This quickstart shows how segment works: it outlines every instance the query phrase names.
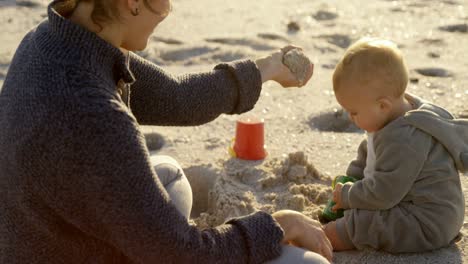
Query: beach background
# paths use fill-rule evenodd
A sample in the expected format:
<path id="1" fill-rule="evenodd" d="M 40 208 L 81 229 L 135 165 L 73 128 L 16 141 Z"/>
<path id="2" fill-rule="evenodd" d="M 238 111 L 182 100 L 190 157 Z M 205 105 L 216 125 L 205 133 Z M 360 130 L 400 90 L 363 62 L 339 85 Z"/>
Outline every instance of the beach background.
<path id="1" fill-rule="evenodd" d="M 260 161 L 244 161 L 230 157 L 227 150 L 235 133 L 237 116 L 222 115 L 213 122 L 198 127 L 143 127 L 151 153 L 170 155 L 180 162 L 193 187 L 194 195 L 194 206 L 191 220 L 201 228 L 217 225 L 232 217 L 248 214 L 256 210 L 271 212 L 282 209 L 293 209 L 317 219 L 331 193 L 331 177 L 344 173 L 348 164 L 355 156 L 358 145 L 364 136 L 363 132 L 352 125 L 335 100 L 331 80 L 333 69 L 347 47 L 362 36 L 382 37 L 395 41 L 404 53 L 410 72 L 409 92 L 443 106 L 459 117 L 468 118 L 468 5 L 467 0 L 403 0 L 399 1 L 373 0 L 319 0 L 315 1 L 293 0 L 238 0 L 234 1 L 216 0 L 173 0 L 173 11 L 152 35 L 147 49 L 139 54 L 159 65 L 174 75 L 211 70 L 217 63 L 263 56 L 288 44 L 299 45 L 315 64 L 314 75 L 309 83 L 301 88 L 284 89 L 274 82 L 265 82 L 260 99 L 254 109 L 247 114 L 263 119 L 265 123 L 265 143 L 268 153 L 267 159 Z M 46 17 L 46 7 L 49 1 L 41 0 L 0 0 L 0 87 L 4 80 L 16 48 L 24 35 Z M 391 254 L 371 250 L 334 253 L 334 263 L 467 263 L 468 217 L 459 238 L 447 247 L 431 252 L 416 254 Z M 466 195 L 468 184 L 468 175 L 460 175 Z"/>

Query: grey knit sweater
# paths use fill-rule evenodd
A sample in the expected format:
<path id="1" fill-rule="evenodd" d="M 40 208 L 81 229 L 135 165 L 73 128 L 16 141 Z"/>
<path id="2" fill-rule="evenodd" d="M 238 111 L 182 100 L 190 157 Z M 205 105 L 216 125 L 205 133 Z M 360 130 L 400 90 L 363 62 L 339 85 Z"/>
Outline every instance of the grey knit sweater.
<path id="1" fill-rule="evenodd" d="M 257 100 L 261 89 L 260 73 L 252 61 L 242 61 L 219 65 L 212 72 L 172 77 L 153 64 L 132 53 L 128 60 L 119 50 L 92 33 L 60 16 L 50 5 L 47 19 L 26 36 L 18 48 L 10 67 L 0 95 L 0 263 L 260 263 L 280 255 L 283 231 L 270 215 L 260 212 L 230 221 L 219 227 L 202 231 L 189 224 L 173 205 L 150 164 L 149 155 L 139 124 L 162 125 L 198 125 L 211 121 L 222 113 L 240 113 L 250 110 Z M 119 80 L 131 85 L 131 90 L 125 90 L 120 97 L 117 87 Z M 131 104 L 131 113 L 126 102 Z"/>

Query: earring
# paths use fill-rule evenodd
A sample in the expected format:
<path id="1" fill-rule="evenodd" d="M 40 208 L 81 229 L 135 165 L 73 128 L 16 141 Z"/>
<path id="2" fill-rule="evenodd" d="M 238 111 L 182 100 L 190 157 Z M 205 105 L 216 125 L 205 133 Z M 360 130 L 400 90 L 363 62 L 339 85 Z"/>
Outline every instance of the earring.
<path id="1" fill-rule="evenodd" d="M 134 10 L 131 10 L 131 14 L 134 16 L 138 16 L 139 14 L 139 10 L 137 6 Z"/>

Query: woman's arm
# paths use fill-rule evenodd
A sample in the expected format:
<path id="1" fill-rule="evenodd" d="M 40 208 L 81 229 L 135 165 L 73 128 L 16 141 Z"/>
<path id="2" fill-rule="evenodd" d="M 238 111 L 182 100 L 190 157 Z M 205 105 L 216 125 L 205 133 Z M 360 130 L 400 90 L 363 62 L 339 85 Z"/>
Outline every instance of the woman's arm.
<path id="1" fill-rule="evenodd" d="M 141 125 L 174 125 L 183 126 L 204 124 L 211 121 L 223 113 L 230 114 L 238 114 L 251 110 L 259 97 L 262 83 L 261 74 L 255 63 L 249 60 L 239 61 L 228 64 L 220 64 L 211 71 L 203 73 L 198 73 L 175 76 L 170 75 L 159 67 L 135 54 L 130 53 L 130 67 L 135 76 L 136 80 L 132 86 L 130 103 L 133 113 Z"/>
<path id="2" fill-rule="evenodd" d="M 214 119 L 223 113 L 228 114 L 239 114 L 251 110 L 257 101 L 260 95 L 262 83 L 272 79 L 284 87 L 290 87 L 304 85 L 313 75 L 313 64 L 303 66 L 308 67 L 305 79 L 300 82 L 283 63 L 283 54 L 298 47 L 287 46 L 267 56 L 260 58 L 255 61 L 243 60 L 218 65 L 210 72 L 173 76 L 167 73 L 157 66 L 133 53 L 130 53 L 130 67 L 136 77 L 136 81 L 132 86 L 130 105 L 135 116 L 141 124 L 152 125 L 198 125 L 206 123 Z"/>
<path id="3" fill-rule="evenodd" d="M 136 120 L 129 115 L 124 104 L 106 94 L 96 95 L 96 89 L 90 89 L 94 94 L 82 95 L 74 101 L 67 103 L 67 109 L 74 109 L 73 113 L 67 112 L 63 113 L 57 112 L 50 120 L 57 126 L 40 129 L 41 136 L 32 143 L 31 150 L 25 153 L 28 164 L 41 170 L 31 170 L 31 176 L 38 183 L 33 186 L 42 199 L 55 213 L 75 228 L 119 250 L 126 256 L 138 263 L 157 263 L 163 261 L 169 263 L 213 263 L 226 259 L 233 263 L 262 263 L 279 255 L 281 250 L 280 242 L 283 237 L 283 232 L 277 222 L 268 214 L 259 212 L 218 227 L 201 231 L 189 224 L 173 205 L 153 169 L 145 146 L 143 135 L 139 132 Z"/>

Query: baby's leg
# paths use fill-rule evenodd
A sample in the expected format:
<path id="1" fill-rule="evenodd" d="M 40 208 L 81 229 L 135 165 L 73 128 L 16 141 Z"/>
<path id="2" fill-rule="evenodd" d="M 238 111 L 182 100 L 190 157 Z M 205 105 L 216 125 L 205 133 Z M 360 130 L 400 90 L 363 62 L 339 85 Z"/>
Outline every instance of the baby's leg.
<path id="1" fill-rule="evenodd" d="M 182 214 L 188 219 L 189 219 L 192 206 L 192 190 L 190 184 L 178 162 L 172 158 L 168 156 L 160 155 L 151 156 L 151 161 L 158 176 L 163 185 L 168 193 L 170 197 L 172 202 L 180 212 Z"/>
<path id="2" fill-rule="evenodd" d="M 378 250 L 382 250 L 392 253 L 421 252 L 436 249 L 446 245 L 455 237 L 457 228 L 442 225 L 444 220 L 435 210 L 419 208 L 411 203 L 402 202 L 398 205 L 386 210 L 377 211 L 375 210 L 351 209 L 345 211 L 344 217 L 336 220 L 337 232 L 341 239 L 348 239 L 357 249 L 362 249 L 370 247 Z M 450 229 L 451 233 L 446 231 Z"/>
<path id="3" fill-rule="evenodd" d="M 350 243 L 346 243 L 346 242 L 342 240 L 338 234 L 336 222 L 336 220 L 325 225 L 324 231 L 331 243 L 334 251 L 341 251 L 355 249 L 355 247 Z"/>

